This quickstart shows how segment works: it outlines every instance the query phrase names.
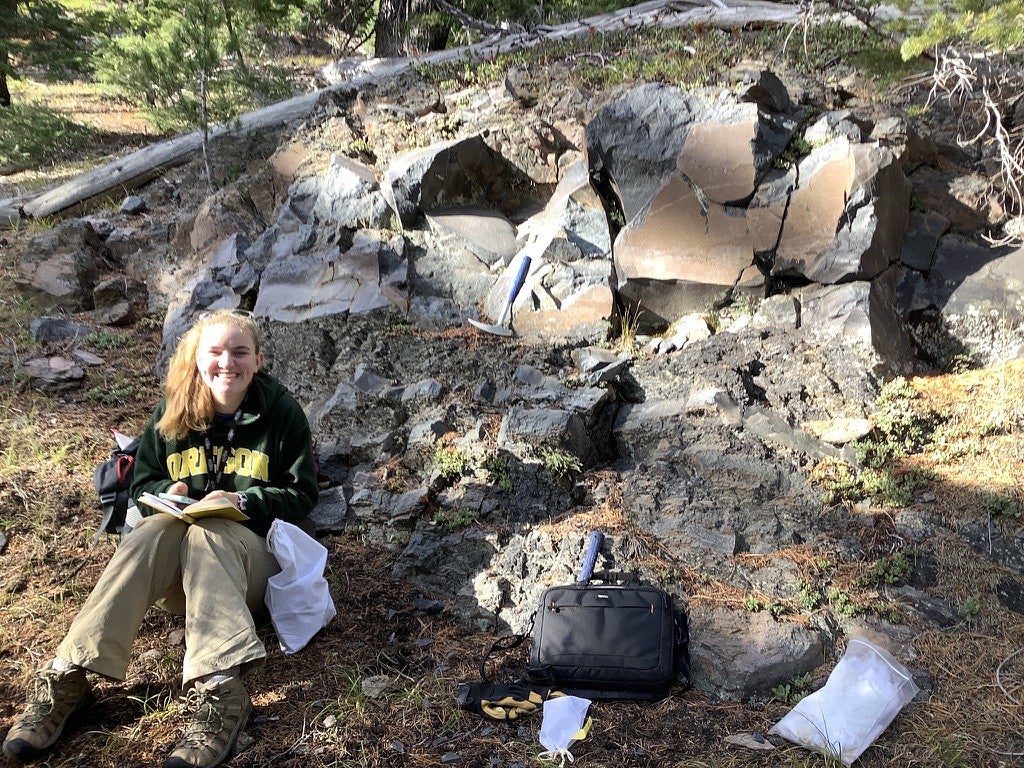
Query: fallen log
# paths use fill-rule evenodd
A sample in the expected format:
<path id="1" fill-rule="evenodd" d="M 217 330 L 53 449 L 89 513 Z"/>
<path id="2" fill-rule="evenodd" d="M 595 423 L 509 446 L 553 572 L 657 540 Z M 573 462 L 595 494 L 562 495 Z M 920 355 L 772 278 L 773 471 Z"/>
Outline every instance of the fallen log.
<path id="1" fill-rule="evenodd" d="M 546 41 L 652 27 L 676 28 L 692 24 L 726 27 L 739 27 L 754 23 L 796 23 L 806 19 L 805 12 L 800 6 L 753 0 L 711 0 L 710 4 L 688 0 L 651 0 L 628 8 L 560 25 L 497 35 L 471 46 L 435 52 L 413 59 L 369 60 L 365 66 L 355 66 L 342 82 L 274 104 L 213 127 L 208 134 L 211 139 L 275 127 L 306 116 L 321 94 L 343 88 L 352 88 L 398 74 L 415 66 L 470 60 L 487 60 L 500 54 L 531 47 Z M 37 219 L 62 213 L 92 198 L 106 196 L 113 190 L 120 192 L 138 188 L 167 169 L 188 162 L 203 146 L 202 132 L 195 131 L 144 148 L 105 166 L 92 170 L 30 200 L 20 208 L 24 216 Z"/>
<path id="2" fill-rule="evenodd" d="M 36 197 L 21 207 L 25 216 L 36 219 L 60 213 L 89 199 L 104 195 L 111 190 L 123 191 L 138 188 L 167 169 L 185 163 L 202 148 L 203 134 L 198 130 L 148 146 L 110 164 L 94 169 Z M 239 135 L 278 126 L 307 114 L 319 94 L 314 92 L 298 96 L 243 115 L 231 121 L 213 126 L 209 132 L 209 140 L 232 135 Z"/>

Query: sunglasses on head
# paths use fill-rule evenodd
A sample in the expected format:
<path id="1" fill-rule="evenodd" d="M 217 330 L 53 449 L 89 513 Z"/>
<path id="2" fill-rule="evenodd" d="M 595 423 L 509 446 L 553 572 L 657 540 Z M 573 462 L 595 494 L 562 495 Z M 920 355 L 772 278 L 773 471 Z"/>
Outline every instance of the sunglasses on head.
<path id="1" fill-rule="evenodd" d="M 255 320 L 255 315 L 252 311 L 238 308 L 228 309 L 230 308 L 221 308 L 219 309 L 205 310 L 198 313 L 194 316 L 197 322 L 216 315 L 232 315 Z"/>

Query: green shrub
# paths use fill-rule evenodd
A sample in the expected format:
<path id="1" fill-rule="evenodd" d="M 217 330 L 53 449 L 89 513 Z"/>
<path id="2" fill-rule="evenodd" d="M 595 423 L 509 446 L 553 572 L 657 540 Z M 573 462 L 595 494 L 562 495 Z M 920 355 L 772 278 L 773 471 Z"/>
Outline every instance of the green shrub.
<path id="1" fill-rule="evenodd" d="M 874 415 L 874 429 L 869 436 L 857 442 L 855 448 L 858 461 L 866 466 L 877 468 L 892 461 L 920 451 L 929 445 L 936 429 L 943 421 L 942 416 L 936 411 L 923 407 L 917 402 L 920 396 L 904 378 L 898 377 L 883 387 L 878 398 Z"/>
<path id="2" fill-rule="evenodd" d="M 929 19 L 926 27 L 917 34 L 907 37 L 901 45 L 901 54 L 905 60 L 910 60 L 948 42 L 959 39 L 970 40 L 975 44 L 993 51 L 1006 51 L 1024 46 L 1024 27 L 1019 22 L 1024 13 L 1024 4 L 1021 0 L 997 1 L 983 3 L 956 3 L 935 12 Z M 929 6 L 934 9 L 936 4 Z"/>
<path id="3" fill-rule="evenodd" d="M 876 504 L 889 507 L 905 507 L 912 503 L 915 491 L 933 479 L 933 473 L 920 470 L 913 470 L 905 472 L 897 472 L 890 468 L 875 469 L 869 467 L 861 472 L 858 477 L 858 483 L 863 495 L 869 498 Z"/>

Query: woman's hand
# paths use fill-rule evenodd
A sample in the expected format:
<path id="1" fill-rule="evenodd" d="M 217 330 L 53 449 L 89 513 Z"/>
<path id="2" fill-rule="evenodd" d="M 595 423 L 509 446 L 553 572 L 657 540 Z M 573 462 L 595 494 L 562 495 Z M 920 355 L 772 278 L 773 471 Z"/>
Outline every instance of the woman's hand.
<path id="1" fill-rule="evenodd" d="M 189 497 L 189 489 L 187 484 L 183 481 L 179 481 L 174 483 L 166 489 L 165 493 L 175 495 Z"/>
<path id="2" fill-rule="evenodd" d="M 221 498 L 228 499 L 234 506 L 239 507 L 239 495 L 240 494 L 224 490 L 217 489 L 212 491 L 205 496 L 204 499 L 219 499 Z"/>

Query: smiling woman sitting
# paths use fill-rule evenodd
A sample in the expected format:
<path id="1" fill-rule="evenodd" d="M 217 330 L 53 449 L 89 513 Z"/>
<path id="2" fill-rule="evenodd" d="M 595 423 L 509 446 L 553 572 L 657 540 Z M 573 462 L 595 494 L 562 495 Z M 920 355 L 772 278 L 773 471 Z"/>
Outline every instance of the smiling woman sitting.
<path id="1" fill-rule="evenodd" d="M 181 339 L 170 363 L 162 399 L 142 436 L 137 454 L 132 494 L 173 494 L 198 499 L 226 499 L 249 516 L 242 523 L 214 516 L 188 524 L 169 514 L 152 514 L 124 537 L 50 663 L 36 673 L 25 710 L 9 731 L 2 750 L 9 757 L 32 760 L 53 748 L 72 714 L 86 707 L 92 696 L 86 672 L 124 681 L 133 642 L 146 612 L 154 604 L 185 616 L 184 686 L 194 719 L 164 764 L 165 768 L 208 768 L 228 759 L 251 711 L 251 701 L 239 675 L 267 653 L 256 632 L 253 614 L 262 606 L 268 579 L 280 570 L 264 539 L 275 517 L 297 524 L 309 514 L 318 498 L 309 424 L 300 406 L 282 384 L 264 371 L 257 326 L 249 314 L 223 310 L 203 315 Z"/>

